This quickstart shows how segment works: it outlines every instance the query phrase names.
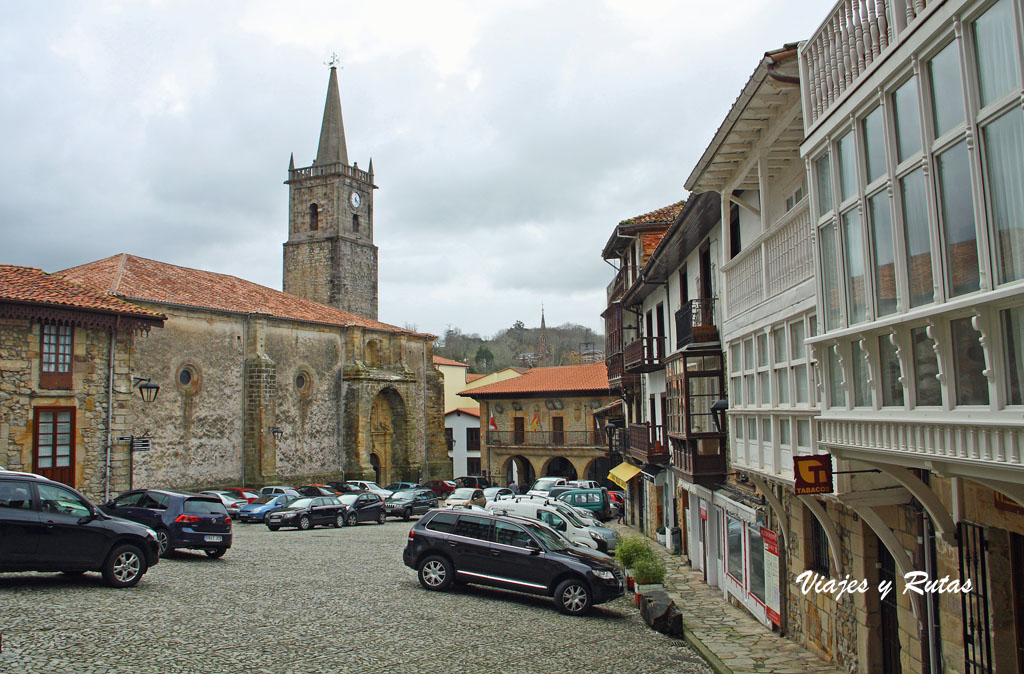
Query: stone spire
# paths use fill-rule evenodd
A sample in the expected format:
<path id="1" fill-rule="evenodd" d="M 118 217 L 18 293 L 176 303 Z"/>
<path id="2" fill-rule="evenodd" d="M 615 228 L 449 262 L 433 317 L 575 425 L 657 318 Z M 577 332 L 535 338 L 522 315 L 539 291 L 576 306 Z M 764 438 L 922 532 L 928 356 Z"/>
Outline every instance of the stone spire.
<path id="1" fill-rule="evenodd" d="M 323 165 L 337 163 L 348 164 L 348 158 L 343 125 L 341 104 L 336 67 L 331 65 L 328 89 L 325 105 L 320 138 L 315 165 Z"/>
<path id="2" fill-rule="evenodd" d="M 541 331 L 546 329 L 546 327 L 543 304 L 542 305 L 542 316 L 540 326 Z"/>

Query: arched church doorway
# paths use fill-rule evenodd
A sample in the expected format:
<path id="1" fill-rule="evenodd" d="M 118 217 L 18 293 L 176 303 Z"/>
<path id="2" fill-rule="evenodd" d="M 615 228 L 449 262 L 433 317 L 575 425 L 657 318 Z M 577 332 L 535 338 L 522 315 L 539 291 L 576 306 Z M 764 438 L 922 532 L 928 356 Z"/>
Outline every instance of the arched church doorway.
<path id="1" fill-rule="evenodd" d="M 514 481 L 519 485 L 521 492 L 525 492 L 536 480 L 535 472 L 531 463 L 526 457 L 519 455 L 508 458 L 505 464 L 503 473 L 505 481 L 504 484 L 509 484 Z"/>
<path id="2" fill-rule="evenodd" d="M 374 480 L 379 486 L 381 483 L 381 463 L 379 458 L 377 454 L 373 453 L 370 456 L 370 463 L 374 473 Z"/>
<path id="3" fill-rule="evenodd" d="M 371 465 L 375 455 L 380 466 L 376 470 L 378 484 L 384 485 L 394 481 L 410 480 L 409 441 L 406 426 L 405 404 L 400 394 L 394 388 L 387 388 L 379 393 L 372 404 L 370 418 L 370 439 Z"/>
<path id="4" fill-rule="evenodd" d="M 578 479 L 576 470 L 572 463 L 567 459 L 563 457 L 553 457 L 547 464 L 544 472 L 545 476 L 556 477 L 562 477 L 568 480 L 574 480 Z"/>

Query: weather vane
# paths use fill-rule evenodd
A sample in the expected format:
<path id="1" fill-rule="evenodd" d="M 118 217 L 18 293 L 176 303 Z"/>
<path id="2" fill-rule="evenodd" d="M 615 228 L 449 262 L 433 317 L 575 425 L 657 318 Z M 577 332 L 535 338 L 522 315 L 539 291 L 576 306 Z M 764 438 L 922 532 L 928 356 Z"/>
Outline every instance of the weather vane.
<path id="1" fill-rule="evenodd" d="M 340 60 L 336 52 L 332 52 L 329 63 L 328 61 L 323 64 L 333 68 L 337 67 Z"/>

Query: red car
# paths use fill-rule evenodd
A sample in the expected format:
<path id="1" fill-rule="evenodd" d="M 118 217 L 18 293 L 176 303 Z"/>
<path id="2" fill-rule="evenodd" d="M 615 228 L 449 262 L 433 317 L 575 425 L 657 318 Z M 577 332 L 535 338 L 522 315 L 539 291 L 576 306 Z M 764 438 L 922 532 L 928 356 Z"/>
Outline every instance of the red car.
<path id="1" fill-rule="evenodd" d="M 248 503 L 252 503 L 259 498 L 259 494 L 255 491 L 249 488 L 233 487 L 226 487 L 221 491 L 227 491 L 237 495 L 239 499 L 245 499 Z"/>
<path id="2" fill-rule="evenodd" d="M 453 481 L 443 480 L 431 480 L 426 482 L 421 486 L 431 489 L 438 498 L 444 498 L 449 494 L 455 490 L 455 484 Z"/>

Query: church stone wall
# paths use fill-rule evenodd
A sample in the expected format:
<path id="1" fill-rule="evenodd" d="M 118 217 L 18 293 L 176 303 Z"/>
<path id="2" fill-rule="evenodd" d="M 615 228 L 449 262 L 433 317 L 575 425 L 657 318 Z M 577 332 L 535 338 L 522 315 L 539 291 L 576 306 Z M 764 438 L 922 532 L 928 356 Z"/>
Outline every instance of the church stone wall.
<path id="1" fill-rule="evenodd" d="M 284 292 L 327 305 L 333 305 L 331 284 L 334 262 L 333 242 L 329 239 L 320 239 L 298 242 L 289 242 L 284 244 L 284 265 L 283 288 Z"/>
<path id="2" fill-rule="evenodd" d="M 336 242 L 336 262 L 340 287 L 336 301 L 330 303 L 343 310 L 376 320 L 378 316 L 378 248 L 373 245 L 340 237 Z"/>

